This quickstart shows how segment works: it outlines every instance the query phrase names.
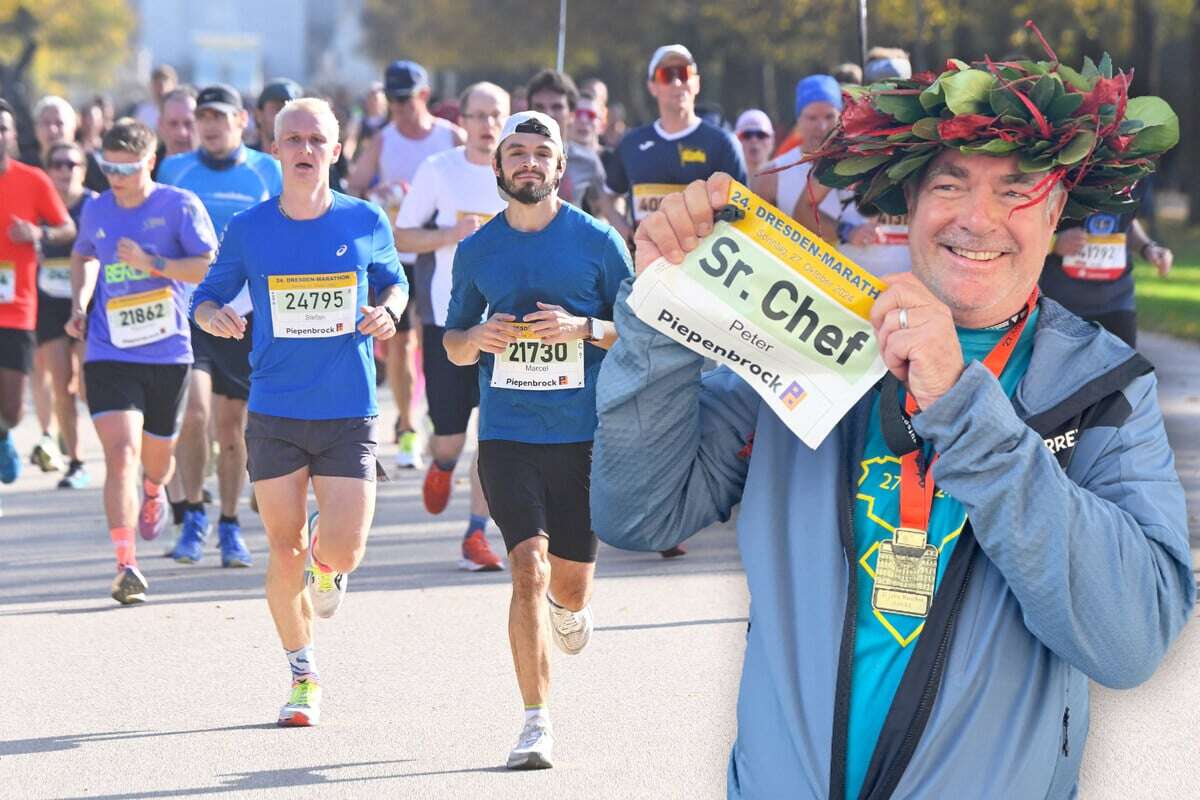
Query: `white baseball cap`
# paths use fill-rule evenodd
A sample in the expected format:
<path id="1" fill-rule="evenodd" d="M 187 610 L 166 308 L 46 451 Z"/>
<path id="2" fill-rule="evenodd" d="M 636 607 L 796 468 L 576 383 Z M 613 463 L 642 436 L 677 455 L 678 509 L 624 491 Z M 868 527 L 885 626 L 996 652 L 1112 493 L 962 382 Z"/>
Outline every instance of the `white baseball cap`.
<path id="1" fill-rule="evenodd" d="M 661 62 L 667 57 L 673 55 L 681 56 L 687 60 L 689 64 L 695 64 L 695 60 L 689 50 L 681 44 L 671 44 L 659 47 L 652 56 L 649 63 L 648 72 L 648 80 L 653 80 L 655 71 Z"/>
<path id="2" fill-rule="evenodd" d="M 533 133 L 542 135 L 549 139 L 556 145 L 561 153 L 564 149 L 563 142 L 558 124 L 554 119 L 543 113 L 535 111 L 524 111 L 510 115 L 499 137 L 498 146 L 515 133 Z"/>
<path id="3" fill-rule="evenodd" d="M 769 135 L 774 136 L 774 131 L 772 122 L 766 113 L 758 109 L 750 109 L 743 112 L 738 118 L 735 127 L 735 133 L 740 134 L 745 131 L 760 131 Z"/>

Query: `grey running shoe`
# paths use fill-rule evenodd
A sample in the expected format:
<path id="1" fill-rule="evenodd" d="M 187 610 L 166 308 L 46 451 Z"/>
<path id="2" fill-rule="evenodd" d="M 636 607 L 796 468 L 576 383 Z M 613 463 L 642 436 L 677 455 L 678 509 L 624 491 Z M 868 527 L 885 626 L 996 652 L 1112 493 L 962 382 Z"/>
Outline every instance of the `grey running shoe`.
<path id="1" fill-rule="evenodd" d="M 540 719 L 533 719 L 526 723 L 516 746 L 510 753 L 506 765 L 508 769 L 521 770 L 547 769 L 553 767 L 553 747 L 554 741 L 551 729 L 545 721 Z"/>
<path id="2" fill-rule="evenodd" d="M 593 616 L 589 605 L 577 612 L 573 612 L 566 608 L 558 605 L 548 599 L 551 625 L 554 640 L 560 650 L 569 655 L 577 655 L 588 645 L 593 628 Z"/>

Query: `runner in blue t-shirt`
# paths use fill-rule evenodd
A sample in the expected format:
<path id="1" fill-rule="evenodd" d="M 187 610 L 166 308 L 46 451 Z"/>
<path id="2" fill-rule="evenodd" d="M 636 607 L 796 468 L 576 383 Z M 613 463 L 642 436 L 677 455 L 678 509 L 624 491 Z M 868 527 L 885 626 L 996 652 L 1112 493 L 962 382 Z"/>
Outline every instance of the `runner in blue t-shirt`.
<path id="1" fill-rule="evenodd" d="M 593 625 L 590 601 L 597 545 L 590 523 L 589 486 L 592 440 L 596 429 L 595 386 L 604 352 L 617 340 L 611 314 L 620 282 L 631 275 L 630 257 L 617 231 L 560 199 L 557 190 L 566 165 L 559 125 L 544 113 L 524 112 L 510 117 L 500 136 L 494 164 L 507 208 L 458 245 L 454 258 L 452 290 L 443 343 L 450 361 L 463 367 L 479 362 L 480 407 L 479 472 L 484 494 L 508 548 L 513 585 L 508 627 L 520 691 L 525 705 L 525 726 L 506 763 L 515 770 L 552 767 L 553 740 L 546 703 L 549 691 L 549 652 L 544 633 L 548 613 L 555 642 L 566 654 L 578 654 L 588 643 Z"/>
<path id="2" fill-rule="evenodd" d="M 252 331 L 252 371 L 246 439 L 249 472 L 270 547 L 266 587 L 268 603 L 292 670 L 292 692 L 277 721 L 283 726 L 309 726 L 319 722 L 321 689 L 313 649 L 312 615 L 332 617 L 344 597 L 349 575 L 361 561 L 375 508 L 377 402 L 372 340 L 392 337 L 409 295 L 393 243 L 391 227 L 377 206 L 330 191 L 329 167 L 341 154 L 336 118 L 326 101 L 304 98 L 288 102 L 276 118 L 274 150 L 284 166 L 282 195 L 234 216 L 226 230 L 219 257 L 193 296 L 192 321 L 214 336 L 237 339 L 248 335 L 243 316 L 230 304 L 246 283 L 258 323 Z M 307 492 L 310 479 L 323 517 L 318 528 L 316 511 L 305 520 Z M 376 305 L 368 305 L 368 290 L 374 293 Z"/>
<path id="3" fill-rule="evenodd" d="M 178 471 L 169 488 L 176 525 L 182 525 L 177 540 L 166 553 L 180 563 L 199 562 L 211 526 L 204 504 L 204 476 L 209 453 L 209 425 L 212 417 L 219 448 L 217 471 L 220 500 L 218 536 L 223 567 L 249 567 L 253 559 L 242 538 L 237 512 L 246 474 L 245 426 L 250 372 L 249 361 L 251 334 L 238 339 L 217 339 L 192 324 L 191 335 L 195 359 L 177 451 Z M 280 194 L 282 185 L 279 163 L 273 156 L 247 148 L 242 141 L 248 118 L 238 91 L 229 86 L 217 84 L 202 89 L 197 97 L 196 122 L 200 140 L 199 149 L 167 158 L 159 169 L 158 181 L 191 190 L 202 200 L 219 234 L 223 233 L 234 214 Z M 248 331 L 253 328 L 248 295 L 242 291 L 232 304 L 245 317 Z"/>
<path id="4" fill-rule="evenodd" d="M 71 258 L 72 310 L 66 331 L 77 338 L 86 338 L 84 378 L 88 406 L 105 453 L 106 469 L 104 503 L 119 570 L 111 594 L 122 605 L 144 601 L 148 583 L 137 566 L 133 531 L 135 522 L 143 539 L 156 539 L 170 522 L 163 483 L 171 476 L 177 424 L 193 356 L 188 334 L 185 297 L 190 284 L 200 282 L 218 245 L 208 214 L 193 193 L 154 183 L 150 176 L 155 156 L 156 136 L 139 121 L 120 120 L 103 136 L 100 164 L 112 188 L 84 206 Z M 137 490 L 139 459 L 143 474 L 143 500 L 138 513 Z"/>
<path id="5" fill-rule="evenodd" d="M 610 193 L 605 208 L 606 216 L 628 241 L 632 240 L 632 228 L 657 208 L 664 196 L 679 191 L 693 180 L 706 179 L 716 172 L 725 172 L 744 184 L 747 180 L 744 158 L 739 144 L 729 132 L 701 120 L 695 113 L 695 101 L 700 89 L 700 75 L 690 51 L 681 44 L 658 47 L 649 63 L 647 88 L 656 100 L 659 118 L 652 123 L 630 131 L 621 141 L 606 176 L 606 186 Z M 628 218 L 618 213 L 613 203 L 614 196 L 624 196 L 628 205 Z"/>

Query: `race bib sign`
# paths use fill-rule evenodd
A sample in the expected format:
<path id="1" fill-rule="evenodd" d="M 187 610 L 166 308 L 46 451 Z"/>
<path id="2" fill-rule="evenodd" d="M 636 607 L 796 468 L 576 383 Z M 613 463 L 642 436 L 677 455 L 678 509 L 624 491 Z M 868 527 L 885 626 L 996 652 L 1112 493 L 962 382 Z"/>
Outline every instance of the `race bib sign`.
<path id="1" fill-rule="evenodd" d="M 632 188 L 632 196 L 633 202 L 632 211 L 634 223 L 639 223 L 647 216 L 657 210 L 663 198 L 670 194 L 684 190 L 685 186 L 680 184 L 635 184 Z"/>
<path id="2" fill-rule="evenodd" d="M 108 322 L 111 342 L 115 347 L 123 349 L 141 346 L 164 340 L 178 333 L 178 328 L 171 287 L 165 287 L 158 289 L 109 299 L 105 309 Z"/>
<path id="3" fill-rule="evenodd" d="M 503 352 L 495 356 L 490 386 L 494 388 L 541 391 L 583 388 L 584 384 L 584 342 L 580 340 L 553 344 L 545 343 L 530 332 L 531 325 L 527 323 L 511 323 L 518 340 L 509 344 Z"/>
<path id="4" fill-rule="evenodd" d="M 635 282 L 627 303 L 643 322 L 698 353 L 730 368 L 748 382 L 781 419 L 805 443 L 815 449 L 849 409 L 886 372 L 869 320 L 869 310 L 886 284 L 849 261 L 782 212 L 753 195 L 744 185 L 732 182 L 728 204 L 710 235 L 678 266 L 661 259 L 647 267 Z"/>
<path id="5" fill-rule="evenodd" d="M 356 271 L 340 273 L 268 276 L 268 285 L 273 331 L 275 338 L 323 338 L 351 334 L 355 329 L 357 296 L 358 292 Z"/>
<path id="6" fill-rule="evenodd" d="M 12 262 L 0 261 L 0 303 L 10 303 L 14 302 L 16 294 L 16 275 L 15 266 Z"/>
<path id="7" fill-rule="evenodd" d="M 1063 257 L 1063 271 L 1070 277 L 1081 280 L 1104 282 L 1117 280 L 1124 274 L 1127 263 L 1126 236 L 1123 232 L 1110 234 L 1089 234 L 1085 245 L 1082 250 L 1075 254 Z"/>
<path id="8" fill-rule="evenodd" d="M 66 258 L 45 259 L 38 270 L 38 287 L 47 296 L 59 299 L 71 299 L 71 277 L 70 260 Z"/>

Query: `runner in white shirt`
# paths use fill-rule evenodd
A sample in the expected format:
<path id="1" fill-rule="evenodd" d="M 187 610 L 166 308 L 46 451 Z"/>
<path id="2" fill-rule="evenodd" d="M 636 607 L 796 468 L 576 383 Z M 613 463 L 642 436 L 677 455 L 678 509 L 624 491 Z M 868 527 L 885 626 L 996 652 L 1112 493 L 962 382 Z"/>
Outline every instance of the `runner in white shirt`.
<path id="1" fill-rule="evenodd" d="M 421 253 L 435 251 L 436 265 L 427 291 L 413 291 L 419 305 L 427 298 L 429 307 L 417 309 L 423 324 L 422 353 L 429 413 L 435 427 L 431 445 L 433 459 L 424 481 L 423 500 L 430 514 L 440 514 L 449 502 L 454 468 L 464 448 L 469 420 L 479 402 L 478 365 L 456 366 L 448 360 L 442 341 L 451 292 L 453 259 L 458 243 L 507 205 L 498 192 L 492 164 L 498 137 L 509 114 L 509 94 L 494 83 L 479 83 L 466 88 L 460 101 L 461 117 L 467 131 L 467 145 L 433 155 L 418 168 L 396 221 L 395 239 L 398 249 Z M 503 569 L 503 561 L 491 550 L 486 537 L 488 507 L 479 484 L 477 462 L 472 463 L 470 519 L 462 542 L 461 568 L 473 571 Z M 424 227 L 425 221 L 436 214 L 434 230 Z"/>
<path id="2" fill-rule="evenodd" d="M 385 92 L 388 98 L 390 123 L 361 146 L 347 181 L 349 192 L 373 201 L 383 207 L 389 219 L 394 220 L 419 166 L 427 157 L 466 143 L 466 136 L 461 128 L 433 115 L 429 110 L 430 85 L 426 70 L 415 62 L 398 60 L 391 63 L 385 71 Z M 394 431 L 398 447 L 396 465 L 405 468 L 420 468 L 416 437 L 410 418 L 412 401 L 412 374 L 408 355 L 415 346 L 412 340 L 413 312 L 411 303 L 401 317 L 397 334 L 387 344 L 387 373 L 398 410 Z M 414 267 L 418 254 L 398 249 L 409 286 L 415 283 Z"/>

